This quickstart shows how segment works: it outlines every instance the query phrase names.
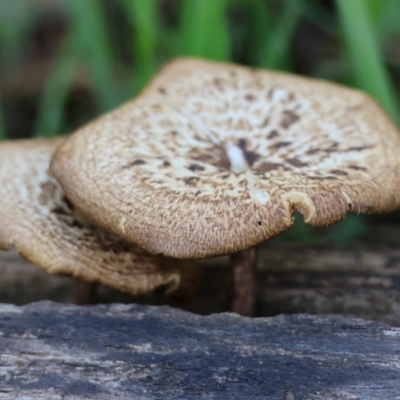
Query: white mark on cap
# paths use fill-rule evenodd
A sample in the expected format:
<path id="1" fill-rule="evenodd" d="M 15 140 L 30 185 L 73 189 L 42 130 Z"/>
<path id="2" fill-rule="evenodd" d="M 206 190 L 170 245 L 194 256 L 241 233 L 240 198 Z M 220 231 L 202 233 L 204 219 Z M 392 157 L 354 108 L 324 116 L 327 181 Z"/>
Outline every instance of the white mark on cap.
<path id="1" fill-rule="evenodd" d="M 123 217 L 120 219 L 119 226 L 123 233 L 126 233 L 126 226 L 125 228 L 126 223 L 126 219 L 127 218 Z"/>
<path id="2" fill-rule="evenodd" d="M 270 195 L 266 192 L 262 191 L 258 186 L 254 175 L 251 170 L 246 170 L 246 176 L 248 184 L 248 188 L 250 192 L 252 198 L 257 200 L 259 203 L 264 204 L 268 204 L 270 200 Z"/>
<path id="3" fill-rule="evenodd" d="M 342 194 L 346 201 L 348 205 L 348 208 L 351 209 L 353 205 L 352 201 L 348 194 L 344 191 L 342 191 Z"/>
<path id="4" fill-rule="evenodd" d="M 232 172 L 236 173 L 234 174 L 239 174 L 244 172 L 248 170 L 248 166 L 242 150 L 242 149 L 237 146 L 230 141 L 228 141 L 225 147 L 226 153 L 228 157 L 231 167 Z"/>
<path id="5" fill-rule="evenodd" d="M 272 101 L 275 103 L 280 103 L 283 101 L 287 100 L 288 96 L 286 92 L 283 90 L 279 88 L 273 91 L 272 97 Z"/>
<path id="6" fill-rule="evenodd" d="M 229 140 L 225 146 L 226 153 L 230 162 L 232 172 L 237 175 L 243 173 L 245 173 L 248 185 L 248 189 L 253 200 L 264 205 L 269 203 L 270 199 L 270 195 L 266 192 L 260 189 L 257 183 L 256 178 L 248 164 L 243 153 L 242 149 Z M 257 219 L 258 222 L 262 222 L 260 221 Z"/>

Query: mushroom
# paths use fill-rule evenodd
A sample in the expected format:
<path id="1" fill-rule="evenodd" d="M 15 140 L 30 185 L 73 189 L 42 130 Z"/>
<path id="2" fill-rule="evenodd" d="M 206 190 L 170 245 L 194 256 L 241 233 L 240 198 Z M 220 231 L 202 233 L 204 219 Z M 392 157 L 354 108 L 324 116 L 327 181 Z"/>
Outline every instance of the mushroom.
<path id="1" fill-rule="evenodd" d="M 0 249 L 7 250 L 14 244 L 22 256 L 51 273 L 65 274 L 90 282 L 99 282 L 134 295 L 144 294 L 161 285 L 165 285 L 171 291 L 178 286 L 180 278 L 180 261 L 152 255 L 132 244 L 128 244 L 96 226 L 76 209 L 65 195 L 57 181 L 50 175 L 48 169 L 51 158 L 56 148 L 64 139 L 49 140 L 36 139 L 28 140 L 4 142 L 0 144 Z"/>
<path id="2" fill-rule="evenodd" d="M 79 130 L 59 148 L 52 161 L 51 169 L 73 203 L 98 224 L 116 235 L 153 253 L 184 259 L 206 258 L 234 254 L 234 276 L 246 274 L 250 277 L 255 258 L 253 247 L 289 229 L 293 222 L 293 212 L 299 211 L 308 225 L 322 227 L 341 221 L 348 211 L 356 214 L 389 212 L 400 206 L 399 132 L 393 123 L 376 103 L 364 93 L 335 84 L 298 76 L 194 59 L 179 59 L 170 63 L 160 72 L 139 97 Z M 254 297 L 247 302 L 237 301 L 234 310 L 249 315 L 254 303 Z M 255 282 L 247 278 L 248 284 L 236 287 L 236 292 L 251 292 Z"/>

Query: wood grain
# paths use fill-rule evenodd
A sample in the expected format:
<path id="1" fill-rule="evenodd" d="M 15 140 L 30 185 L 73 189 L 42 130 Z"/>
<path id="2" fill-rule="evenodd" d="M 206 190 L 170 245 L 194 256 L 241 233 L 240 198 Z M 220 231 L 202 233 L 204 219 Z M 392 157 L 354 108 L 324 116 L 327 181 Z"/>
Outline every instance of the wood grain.
<path id="1" fill-rule="evenodd" d="M 306 315 L 279 316 L 271 318 L 252 319 L 226 313 L 205 317 L 167 307 L 153 307 L 137 305 L 121 305 L 82 307 L 42 302 L 23 307 L 0 305 L 0 399 L 76 400 L 81 399 L 111 400 L 116 399 L 164 399 L 243 399 L 296 400 L 359 399 L 397 399 L 400 392 L 400 329 L 392 328 L 385 324 L 341 317 L 326 317 Z"/>

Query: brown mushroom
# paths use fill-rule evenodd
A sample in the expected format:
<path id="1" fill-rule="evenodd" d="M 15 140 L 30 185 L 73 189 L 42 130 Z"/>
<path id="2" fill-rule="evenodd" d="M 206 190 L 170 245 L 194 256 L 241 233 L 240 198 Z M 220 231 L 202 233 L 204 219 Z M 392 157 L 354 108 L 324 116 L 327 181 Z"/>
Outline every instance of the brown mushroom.
<path id="1" fill-rule="evenodd" d="M 293 223 L 293 211 L 299 211 L 309 225 L 317 227 L 326 226 L 342 220 L 348 211 L 355 213 L 380 213 L 393 210 L 400 205 L 399 132 L 381 108 L 366 94 L 334 84 L 297 76 L 193 59 L 180 59 L 167 65 L 139 97 L 81 129 L 59 148 L 52 162 L 51 169 L 74 204 L 97 223 L 127 241 L 135 243 L 153 253 L 180 258 L 205 258 L 245 251 L 287 230 Z"/>
<path id="2" fill-rule="evenodd" d="M 0 205 L 0 249 L 7 250 L 14 244 L 22 256 L 51 273 L 65 274 L 91 282 L 99 282 L 134 295 L 145 294 L 160 285 L 167 285 L 171 291 L 178 286 L 180 278 L 179 271 L 181 262 L 160 256 L 154 256 L 132 244 L 128 244 L 96 226 L 86 217 L 79 212 L 68 199 L 57 182 L 48 172 L 50 160 L 57 146 L 62 143 L 63 139 L 49 140 L 36 139 L 28 140 L 4 142 L 0 144 L 0 186 L 1 190 Z"/>

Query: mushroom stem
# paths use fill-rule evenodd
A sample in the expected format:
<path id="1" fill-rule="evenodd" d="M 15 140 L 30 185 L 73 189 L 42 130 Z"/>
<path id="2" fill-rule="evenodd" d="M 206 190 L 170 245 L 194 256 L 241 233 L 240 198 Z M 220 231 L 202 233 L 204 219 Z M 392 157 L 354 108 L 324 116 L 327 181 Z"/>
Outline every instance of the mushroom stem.
<path id="1" fill-rule="evenodd" d="M 249 250 L 233 254 L 230 257 L 230 263 L 232 271 L 233 290 L 232 291 L 232 304 L 231 309 L 232 311 L 244 316 L 254 316 L 256 297 L 256 288 L 255 279 L 257 256 L 257 247 Z"/>
<path id="2" fill-rule="evenodd" d="M 82 280 L 77 279 L 76 282 L 76 300 L 75 300 L 77 305 L 85 305 L 94 304 L 98 303 L 97 289 L 97 285 L 96 283 L 86 282 Z"/>

